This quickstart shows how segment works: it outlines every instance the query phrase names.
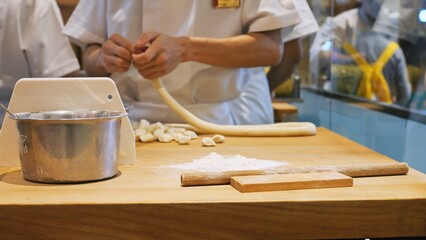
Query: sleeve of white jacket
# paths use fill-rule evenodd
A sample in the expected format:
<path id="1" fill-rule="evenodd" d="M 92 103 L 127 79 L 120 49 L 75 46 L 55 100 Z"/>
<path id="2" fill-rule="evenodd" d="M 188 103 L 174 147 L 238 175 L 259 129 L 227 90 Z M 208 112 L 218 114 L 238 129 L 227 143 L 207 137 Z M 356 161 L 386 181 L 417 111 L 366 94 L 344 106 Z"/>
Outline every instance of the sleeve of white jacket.
<path id="1" fill-rule="evenodd" d="M 242 18 L 243 25 L 248 25 L 249 27 L 248 32 L 255 32 L 271 30 L 278 29 L 285 27 L 294 25 L 300 22 L 300 16 L 298 11 L 293 0 L 262 0 L 258 1 L 250 0 L 245 0 L 243 8 L 243 20 Z"/>
<path id="2" fill-rule="evenodd" d="M 295 39 L 304 37 L 314 33 L 318 31 L 319 27 L 314 15 L 309 6 L 306 0 L 295 0 L 294 3 L 297 10 L 300 16 L 301 21 L 292 27 L 288 27 L 283 29 L 283 42 L 287 42 Z"/>
<path id="3" fill-rule="evenodd" d="M 81 47 L 84 48 L 86 47 L 87 43 L 94 43 L 103 44 L 108 35 L 107 30 L 106 10 L 108 2 L 106 1 L 84 0 L 80 0 L 69 20 L 63 32 L 65 34 L 71 37 L 73 41 Z"/>

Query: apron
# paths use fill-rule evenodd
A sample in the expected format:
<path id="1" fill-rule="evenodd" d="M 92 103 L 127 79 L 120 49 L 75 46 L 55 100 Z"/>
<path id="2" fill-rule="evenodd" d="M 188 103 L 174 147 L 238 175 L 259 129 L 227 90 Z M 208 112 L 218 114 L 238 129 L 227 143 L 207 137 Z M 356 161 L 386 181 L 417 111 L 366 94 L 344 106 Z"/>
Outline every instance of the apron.
<path id="1" fill-rule="evenodd" d="M 390 59 L 395 52 L 400 46 L 395 42 L 390 42 L 386 47 L 374 64 L 369 64 L 363 56 L 349 43 L 343 44 L 343 48 L 350 56 L 360 68 L 363 74 L 363 76 L 359 85 L 356 93 L 357 95 L 371 100 L 376 99 L 382 102 L 388 103 L 392 103 L 392 99 L 389 87 L 385 78 L 382 72 L 383 68 Z"/>

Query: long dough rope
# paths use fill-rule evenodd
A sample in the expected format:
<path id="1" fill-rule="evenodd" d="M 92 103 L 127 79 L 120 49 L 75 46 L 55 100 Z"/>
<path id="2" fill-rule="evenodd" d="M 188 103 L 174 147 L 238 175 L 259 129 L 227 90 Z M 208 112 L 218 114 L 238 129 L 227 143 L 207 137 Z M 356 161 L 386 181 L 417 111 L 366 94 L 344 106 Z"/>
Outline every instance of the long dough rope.
<path id="1" fill-rule="evenodd" d="M 203 120 L 197 117 L 179 104 L 169 93 L 162 83 L 161 79 L 153 79 L 152 83 L 157 92 L 163 100 L 181 119 L 195 128 L 197 132 L 202 133 L 222 134 L 228 136 L 281 136 L 301 136 L 316 135 L 316 128 L 314 124 L 307 122 L 295 122 L 260 125 L 218 125 Z"/>

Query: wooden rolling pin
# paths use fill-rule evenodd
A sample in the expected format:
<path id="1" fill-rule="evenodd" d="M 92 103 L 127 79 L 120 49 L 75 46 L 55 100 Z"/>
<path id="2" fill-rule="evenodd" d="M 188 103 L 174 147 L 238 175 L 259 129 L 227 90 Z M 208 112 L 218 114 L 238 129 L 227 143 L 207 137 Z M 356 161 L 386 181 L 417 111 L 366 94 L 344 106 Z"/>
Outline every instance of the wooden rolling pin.
<path id="1" fill-rule="evenodd" d="M 185 173 L 181 174 L 181 186 L 190 186 L 211 185 L 230 184 L 230 178 L 234 176 L 264 175 L 279 174 L 294 174 L 299 173 L 322 172 L 329 172 L 333 171 L 341 173 L 351 177 L 362 177 L 379 176 L 402 175 L 407 174 L 409 167 L 406 163 L 387 163 L 385 164 L 362 164 L 358 165 L 336 166 L 317 167 L 309 168 L 284 168 L 280 169 L 258 170 L 234 171 L 210 172 L 201 172 Z"/>

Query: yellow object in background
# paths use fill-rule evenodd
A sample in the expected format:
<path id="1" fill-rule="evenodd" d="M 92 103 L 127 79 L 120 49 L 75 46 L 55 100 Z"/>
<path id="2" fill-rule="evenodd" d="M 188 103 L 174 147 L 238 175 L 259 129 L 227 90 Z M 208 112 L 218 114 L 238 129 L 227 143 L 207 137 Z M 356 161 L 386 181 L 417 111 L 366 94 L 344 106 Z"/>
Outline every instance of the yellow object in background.
<path id="1" fill-rule="evenodd" d="M 275 96 L 277 96 L 284 97 L 292 94 L 293 92 L 294 86 L 293 82 L 294 84 L 293 78 L 290 78 L 286 80 L 274 90 Z M 264 70 L 267 75 L 271 68 L 271 67 L 267 66 L 269 67 L 264 67 Z"/>
<path id="2" fill-rule="evenodd" d="M 422 76 L 423 72 L 421 68 L 413 65 L 407 65 L 407 71 L 409 76 L 409 80 L 412 86 L 413 91 L 416 89 L 420 79 Z"/>
<path id="3" fill-rule="evenodd" d="M 292 94 L 294 87 L 294 82 L 293 78 L 289 78 L 291 79 L 288 79 L 283 83 L 276 88 L 275 90 L 275 94 L 278 95 L 287 95 Z"/>
<path id="4" fill-rule="evenodd" d="M 269 65 L 268 67 L 264 67 L 264 71 L 266 74 L 270 71 L 271 67 Z"/>
<path id="5" fill-rule="evenodd" d="M 374 96 L 380 101 L 388 103 L 392 103 L 389 87 L 383 74 L 382 71 L 383 68 L 392 56 L 399 47 L 398 43 L 390 42 L 374 64 L 369 64 L 361 54 L 349 43 L 345 43 L 343 46 L 344 49 L 350 56 L 359 66 L 363 73 L 363 77 L 357 90 L 357 95 L 369 99 L 374 99 Z"/>

